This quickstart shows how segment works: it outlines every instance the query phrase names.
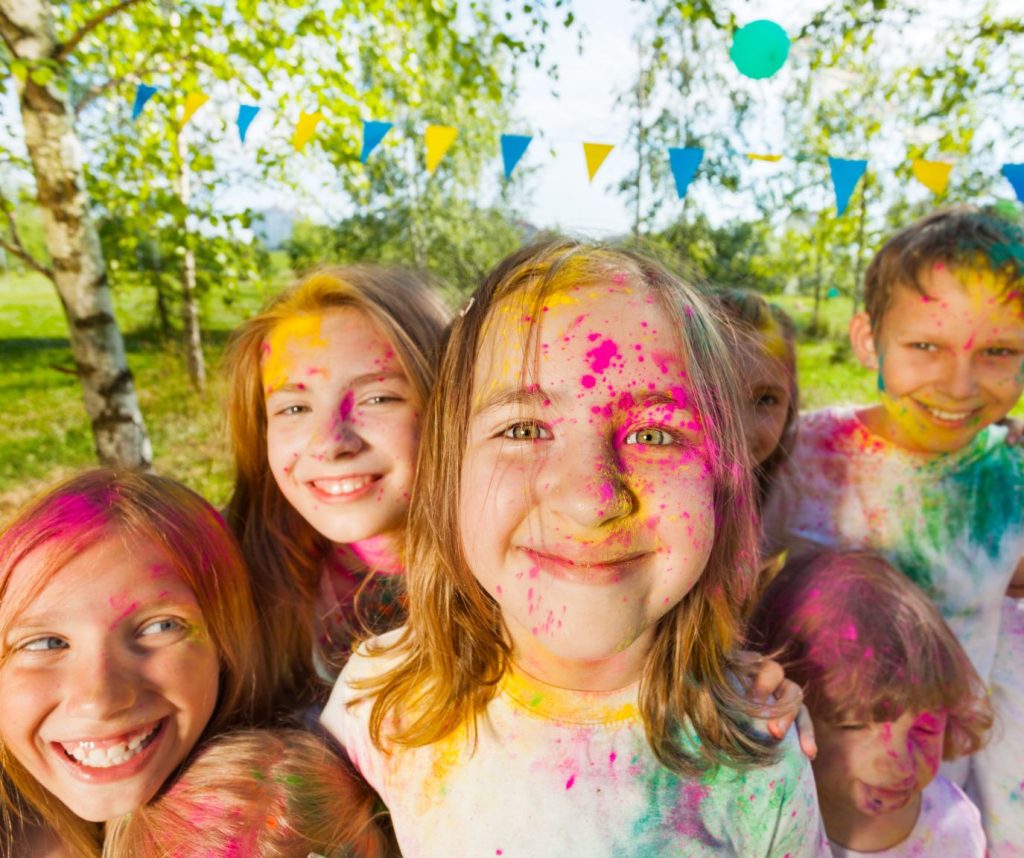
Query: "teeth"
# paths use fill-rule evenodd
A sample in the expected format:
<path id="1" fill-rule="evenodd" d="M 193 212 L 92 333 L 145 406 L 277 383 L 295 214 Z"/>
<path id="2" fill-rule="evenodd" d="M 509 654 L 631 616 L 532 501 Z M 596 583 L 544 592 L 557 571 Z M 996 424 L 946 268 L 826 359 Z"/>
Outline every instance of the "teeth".
<path id="1" fill-rule="evenodd" d="M 972 411 L 960 412 L 950 412 L 926 406 L 926 409 L 935 416 L 940 419 L 950 421 L 957 421 L 965 419 L 973 413 Z"/>
<path id="2" fill-rule="evenodd" d="M 372 478 L 368 476 L 358 476 L 360 477 L 345 478 L 337 480 L 324 480 L 314 481 L 314 485 L 319 489 L 333 496 L 340 496 L 354 492 L 362 488 L 372 482 Z"/>
<path id="3" fill-rule="evenodd" d="M 61 743 L 66 753 L 81 764 L 93 768 L 108 768 L 125 763 L 142 751 L 149 743 L 159 728 L 159 724 L 143 734 L 138 734 L 129 741 L 115 744 L 103 749 L 95 747 L 95 742 L 83 742 L 71 744 Z"/>

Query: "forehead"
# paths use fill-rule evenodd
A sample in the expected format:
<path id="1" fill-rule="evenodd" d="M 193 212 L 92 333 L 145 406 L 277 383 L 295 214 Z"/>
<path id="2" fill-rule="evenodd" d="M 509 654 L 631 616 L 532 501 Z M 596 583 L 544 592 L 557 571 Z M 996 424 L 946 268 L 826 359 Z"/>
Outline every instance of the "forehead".
<path id="1" fill-rule="evenodd" d="M 397 358 L 389 339 L 378 323 L 361 310 L 347 307 L 286 318 L 273 327 L 262 344 L 261 367 L 265 388 L 272 389 L 298 374 L 329 375 L 334 371 L 358 368 L 358 372 L 376 370 L 397 365 Z"/>
<path id="2" fill-rule="evenodd" d="M 909 286 L 900 284 L 894 288 L 890 306 L 884 317 L 887 323 L 891 318 L 903 323 L 927 324 L 942 327 L 963 324 L 986 325 L 1005 332 L 1024 332 L 1024 296 L 1009 288 L 1005 277 L 983 266 L 949 266 L 941 261 L 922 268 L 918 276 L 920 291 Z"/>
<path id="3" fill-rule="evenodd" d="M 680 331 L 653 291 L 646 287 L 612 283 L 564 287 L 538 301 L 520 294 L 505 299 L 494 308 L 485 325 L 479 350 L 475 386 L 478 391 L 493 384 L 519 384 L 524 378 L 524 358 L 536 356 L 536 370 L 541 384 L 565 383 L 574 380 L 592 388 L 598 379 L 608 379 L 640 373 L 659 378 L 666 384 L 684 374 Z"/>
<path id="4" fill-rule="evenodd" d="M 172 560 L 160 546 L 147 539 L 128 537 L 114 531 L 106 535 L 82 552 L 69 558 L 62 557 L 56 544 L 44 544 L 28 554 L 13 568 L 4 602 L 20 615 L 65 610 L 83 620 L 81 610 L 86 603 L 116 610 L 118 599 L 130 593 L 141 598 L 151 595 L 169 599 L 195 601 L 192 589 L 178 573 Z M 16 617 L 5 617 L 5 622 Z"/>

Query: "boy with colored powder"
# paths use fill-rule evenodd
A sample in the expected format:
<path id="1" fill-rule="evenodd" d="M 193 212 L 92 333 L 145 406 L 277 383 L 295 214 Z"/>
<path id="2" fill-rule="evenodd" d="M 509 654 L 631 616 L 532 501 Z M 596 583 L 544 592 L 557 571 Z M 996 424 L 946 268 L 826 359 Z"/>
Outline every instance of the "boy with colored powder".
<path id="1" fill-rule="evenodd" d="M 1006 428 L 994 425 L 1013 408 L 1024 388 L 1024 234 L 1013 224 L 973 208 L 963 207 L 934 213 L 892 236 L 872 261 L 865 278 L 865 307 L 850 323 L 853 350 L 862 364 L 878 373 L 879 401 L 869 406 L 829 408 L 802 416 L 796 449 L 774 486 L 764 515 L 768 548 L 788 548 L 795 557 L 823 547 L 879 551 L 932 597 L 982 677 L 990 684 L 997 722 L 993 745 L 971 759 L 971 786 L 980 805 L 994 858 L 1024 854 L 1024 800 L 1020 793 L 1024 767 L 1024 725 L 1016 717 L 1024 691 L 1024 667 L 1011 657 L 1024 630 L 1017 598 L 1024 593 L 1024 452 L 1005 443 Z M 947 774 L 963 783 L 969 774 L 965 768 Z"/>

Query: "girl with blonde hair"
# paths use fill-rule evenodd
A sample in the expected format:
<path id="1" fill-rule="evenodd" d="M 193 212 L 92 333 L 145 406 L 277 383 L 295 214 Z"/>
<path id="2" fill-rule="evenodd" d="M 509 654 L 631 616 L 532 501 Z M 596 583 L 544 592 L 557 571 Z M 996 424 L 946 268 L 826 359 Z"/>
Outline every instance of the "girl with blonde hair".
<path id="1" fill-rule="evenodd" d="M 202 739 L 227 727 L 263 722 L 280 705 L 260 651 L 257 618 L 247 575 L 238 546 L 219 514 L 196 494 L 169 479 L 126 471 L 97 469 L 62 483 L 25 508 L 0 535 L 0 752 L 0 855 L 24 858 L 47 853 L 48 840 L 60 843 L 63 856 L 99 856 L 102 823 L 149 801 Z"/>
<path id="2" fill-rule="evenodd" d="M 410 525 L 407 624 L 363 646 L 346 665 L 322 719 L 389 807 L 400 846 L 407 857 L 461 854 L 712 855 L 817 855 L 824 846 L 810 769 L 791 733 L 777 747 L 758 724 L 759 708 L 744 696 L 758 665 L 738 649 L 741 621 L 754 581 L 757 552 L 755 505 L 728 353 L 703 298 L 656 263 L 625 252 L 562 240 L 525 248 L 497 265 L 454 324 L 427 415 Z"/>
<path id="3" fill-rule="evenodd" d="M 374 814 L 374 794 L 344 759 L 319 737 L 305 730 L 284 729 L 242 731 L 217 737 L 198 751 L 189 765 L 160 798 L 109 824 L 102 854 L 111 858 L 214 858 L 307 858 L 312 852 L 324 858 L 383 858 L 390 854 L 386 838 Z"/>
<path id="4" fill-rule="evenodd" d="M 229 388 L 228 419 L 235 461 L 235 487 L 225 515 L 241 544 L 254 578 L 272 670 L 281 684 L 292 689 L 295 706 L 326 697 L 315 671 L 333 678 L 363 627 L 380 630 L 400 624 L 403 614 L 397 578 L 403 567 L 402 545 L 418 443 L 420 414 L 434 382 L 437 355 L 449 316 L 441 301 L 421 279 L 400 269 L 352 266 L 315 271 L 292 286 L 235 331 L 225 354 Z"/>

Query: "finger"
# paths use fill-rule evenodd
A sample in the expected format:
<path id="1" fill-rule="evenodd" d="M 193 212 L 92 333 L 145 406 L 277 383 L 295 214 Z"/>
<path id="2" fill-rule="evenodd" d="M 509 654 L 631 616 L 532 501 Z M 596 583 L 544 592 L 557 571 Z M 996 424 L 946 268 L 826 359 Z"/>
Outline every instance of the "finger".
<path id="1" fill-rule="evenodd" d="M 800 745 L 803 752 L 811 761 L 816 757 L 818 751 L 812 719 L 806 706 L 802 704 L 797 720 L 797 725 Z"/>
<path id="2" fill-rule="evenodd" d="M 766 701 L 771 695 L 779 693 L 786 682 L 783 667 L 777 662 L 767 658 L 762 664 L 752 683 L 749 694 L 750 698 L 757 701 Z"/>
<path id="3" fill-rule="evenodd" d="M 776 739 L 781 739 L 796 719 L 801 709 L 802 697 L 802 691 L 799 685 L 789 679 L 784 679 L 775 691 L 776 701 L 775 709 L 777 714 L 768 721 L 768 730 Z"/>

